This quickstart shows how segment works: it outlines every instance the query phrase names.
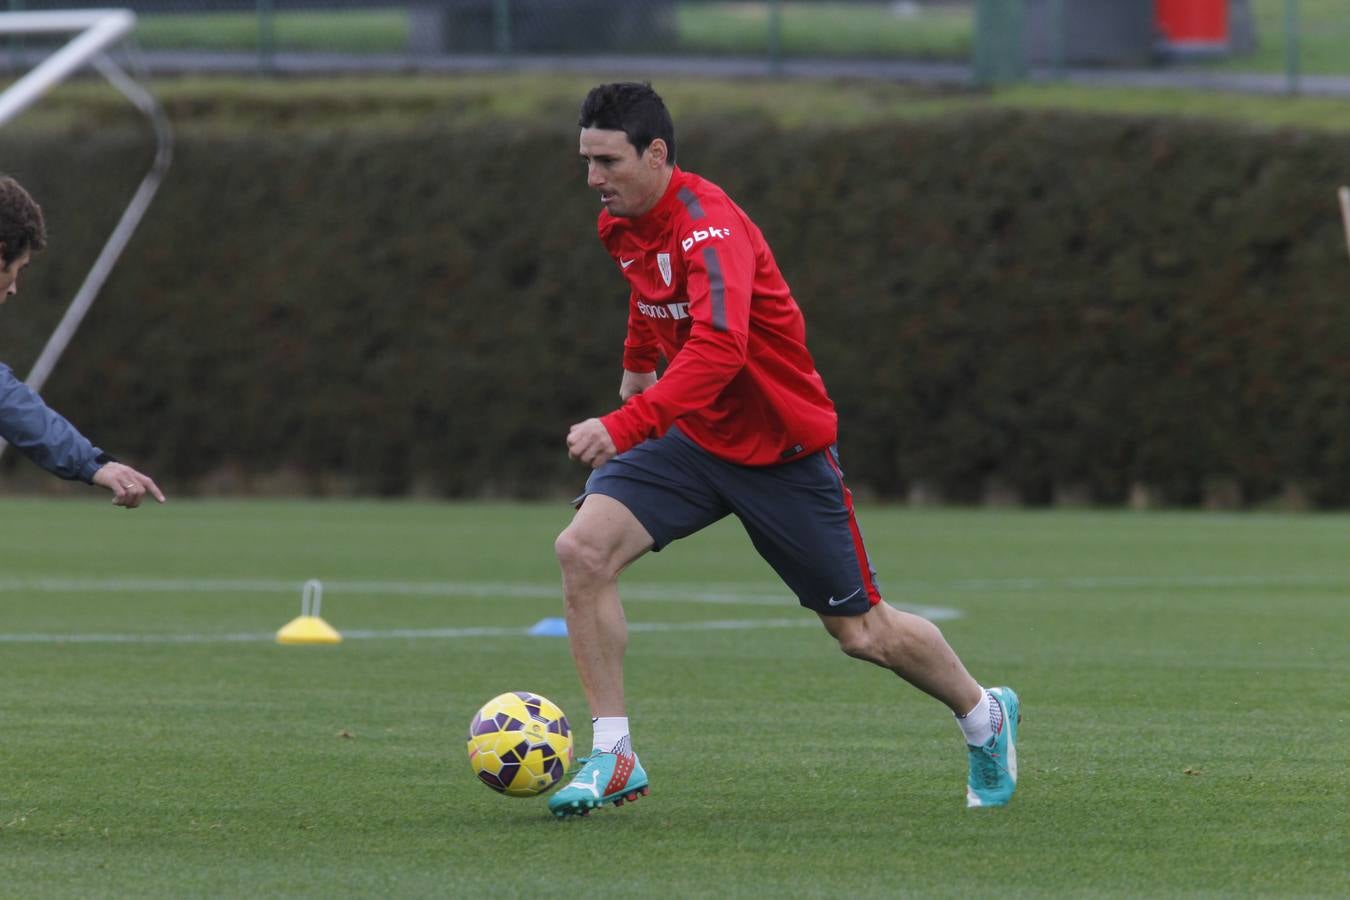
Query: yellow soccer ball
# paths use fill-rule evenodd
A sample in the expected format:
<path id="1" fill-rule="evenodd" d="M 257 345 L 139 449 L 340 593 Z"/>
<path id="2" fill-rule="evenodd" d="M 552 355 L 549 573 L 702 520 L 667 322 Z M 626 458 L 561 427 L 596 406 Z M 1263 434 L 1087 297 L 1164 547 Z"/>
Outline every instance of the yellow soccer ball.
<path id="1" fill-rule="evenodd" d="M 557 785 L 571 767 L 574 758 L 571 733 L 566 717 L 557 705 L 540 695 L 521 691 L 503 693 L 487 702 L 477 713 L 470 724 L 467 745 L 470 764 L 479 780 L 493 790 L 511 797 L 528 797 L 540 795 Z"/>

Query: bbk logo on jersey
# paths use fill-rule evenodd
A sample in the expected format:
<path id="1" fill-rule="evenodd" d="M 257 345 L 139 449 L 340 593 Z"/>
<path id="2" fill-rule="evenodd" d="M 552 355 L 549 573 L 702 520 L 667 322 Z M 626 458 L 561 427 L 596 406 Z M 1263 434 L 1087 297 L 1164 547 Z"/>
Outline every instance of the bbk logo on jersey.
<path id="1" fill-rule="evenodd" d="M 730 234 L 730 228 L 721 228 L 713 227 L 708 229 L 696 229 L 688 236 L 683 239 L 681 243 L 682 250 L 687 253 L 697 244 L 705 240 L 725 238 Z"/>

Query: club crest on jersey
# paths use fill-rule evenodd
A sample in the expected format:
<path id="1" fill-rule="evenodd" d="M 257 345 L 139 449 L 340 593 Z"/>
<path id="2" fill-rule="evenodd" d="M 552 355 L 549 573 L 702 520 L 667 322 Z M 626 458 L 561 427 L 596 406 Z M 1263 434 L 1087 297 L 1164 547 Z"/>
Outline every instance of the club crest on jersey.
<path id="1" fill-rule="evenodd" d="M 657 259 L 658 267 L 664 282 L 667 287 L 671 286 L 672 282 L 672 274 L 671 253 L 657 253 Z"/>

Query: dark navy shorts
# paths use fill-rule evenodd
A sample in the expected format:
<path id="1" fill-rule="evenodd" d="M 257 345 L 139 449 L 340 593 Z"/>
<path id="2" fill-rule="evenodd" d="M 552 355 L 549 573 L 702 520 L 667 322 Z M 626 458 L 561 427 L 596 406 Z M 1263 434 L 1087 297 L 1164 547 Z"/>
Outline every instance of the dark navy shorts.
<path id="1" fill-rule="evenodd" d="M 656 551 L 733 513 L 740 519 L 757 550 L 796 595 L 801 605 L 823 615 L 850 616 L 865 613 L 880 600 L 875 571 L 870 565 L 854 515 L 853 506 L 834 447 L 785 464 L 752 468 L 723 461 L 702 449 L 673 427 L 664 437 L 645 441 L 594 470 L 575 506 L 591 494 L 604 494 L 628 508 L 653 538 Z"/>

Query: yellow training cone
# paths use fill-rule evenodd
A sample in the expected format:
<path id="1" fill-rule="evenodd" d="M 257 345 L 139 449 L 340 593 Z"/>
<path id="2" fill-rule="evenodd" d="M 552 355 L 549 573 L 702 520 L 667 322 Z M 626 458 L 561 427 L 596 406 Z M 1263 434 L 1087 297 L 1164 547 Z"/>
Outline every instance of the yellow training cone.
<path id="1" fill-rule="evenodd" d="M 276 639 L 278 643 L 295 645 L 306 644 L 336 644 L 342 641 L 341 635 L 320 617 L 322 583 L 316 579 L 311 579 L 303 586 L 301 615 L 287 624 L 278 631 Z"/>
<path id="2" fill-rule="evenodd" d="M 321 618 L 313 616 L 298 616 L 277 632 L 277 642 L 284 644 L 336 644 L 342 641 L 341 635 L 330 625 Z"/>

